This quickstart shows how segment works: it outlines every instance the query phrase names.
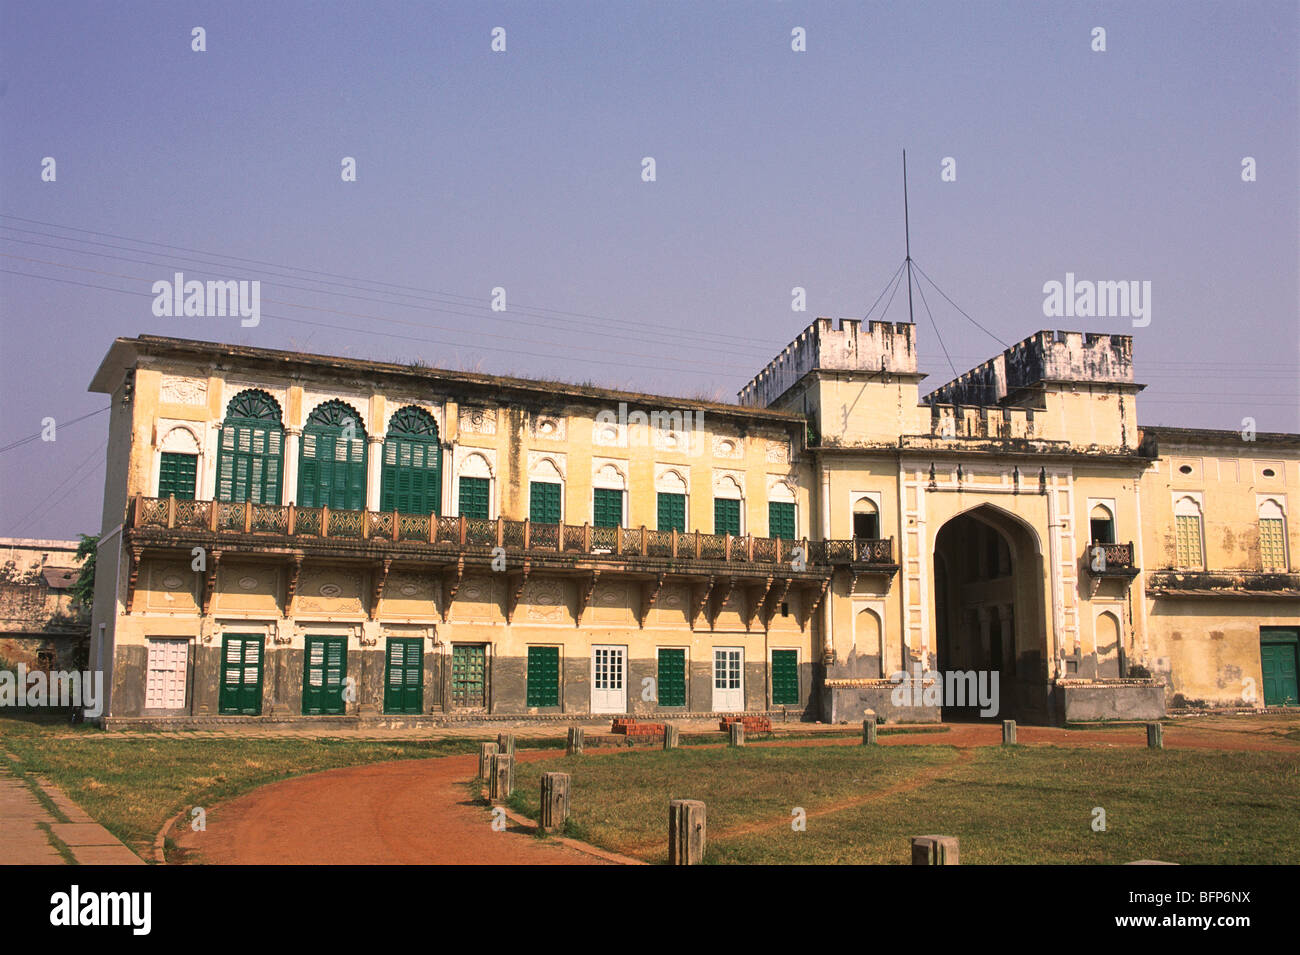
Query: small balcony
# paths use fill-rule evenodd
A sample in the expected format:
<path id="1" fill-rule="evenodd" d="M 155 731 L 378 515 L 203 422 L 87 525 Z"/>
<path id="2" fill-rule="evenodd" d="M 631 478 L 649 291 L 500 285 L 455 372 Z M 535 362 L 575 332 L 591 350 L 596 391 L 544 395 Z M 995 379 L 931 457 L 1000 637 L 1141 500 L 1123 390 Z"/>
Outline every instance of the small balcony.
<path id="1" fill-rule="evenodd" d="M 1137 576 L 1140 570 L 1135 563 L 1134 544 L 1130 542 L 1122 544 L 1113 543 L 1091 542 L 1084 553 L 1084 564 L 1092 578 L 1132 578 Z"/>

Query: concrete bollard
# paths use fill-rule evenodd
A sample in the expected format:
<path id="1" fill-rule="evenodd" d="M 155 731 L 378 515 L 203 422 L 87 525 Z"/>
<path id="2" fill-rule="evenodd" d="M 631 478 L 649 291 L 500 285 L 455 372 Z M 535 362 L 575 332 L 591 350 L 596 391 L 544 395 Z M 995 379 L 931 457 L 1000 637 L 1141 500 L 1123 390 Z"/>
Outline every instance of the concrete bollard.
<path id="1" fill-rule="evenodd" d="M 959 845 L 957 837 L 937 835 L 911 837 L 911 865 L 959 865 Z"/>
<path id="2" fill-rule="evenodd" d="M 1002 745 L 1015 745 L 1017 741 L 1017 728 L 1016 721 L 1012 720 L 1004 720 L 1002 723 Z"/>
<path id="3" fill-rule="evenodd" d="M 498 734 L 497 743 L 499 753 L 510 756 L 512 759 L 515 755 L 515 737 L 511 734 L 503 734 Z"/>
<path id="4" fill-rule="evenodd" d="M 489 792 L 489 799 L 496 801 L 503 801 L 513 793 L 514 783 L 514 760 L 512 756 L 504 755 L 499 753 L 492 756 L 488 788 Z"/>
<path id="5" fill-rule="evenodd" d="M 568 730 L 568 734 L 566 744 L 566 755 L 579 755 L 583 754 L 584 746 L 584 728 L 576 726 L 571 726 Z"/>
<path id="6" fill-rule="evenodd" d="M 745 744 L 745 736 L 743 724 L 736 722 L 729 724 L 729 745 L 733 747 L 743 747 Z"/>
<path id="7" fill-rule="evenodd" d="M 677 726 L 670 724 L 665 724 L 665 728 L 663 746 L 665 750 L 678 748 L 680 741 L 680 732 Z"/>
<path id="8" fill-rule="evenodd" d="M 1157 722 L 1151 722 L 1146 725 L 1147 737 L 1147 747 L 1153 749 L 1163 749 L 1163 725 Z"/>
<path id="9" fill-rule="evenodd" d="M 671 800 L 669 810 L 669 865 L 697 865 L 703 862 L 706 840 L 706 804 L 696 800 Z"/>
<path id="10" fill-rule="evenodd" d="M 480 744 L 478 778 L 485 781 L 489 779 L 491 771 L 491 758 L 498 753 L 498 744 L 491 742 L 484 742 Z"/>
<path id="11" fill-rule="evenodd" d="M 875 745 L 877 741 L 877 723 L 875 717 L 873 716 L 863 720 L 863 732 L 862 745 Z"/>
<path id="12" fill-rule="evenodd" d="M 553 832 L 562 829 L 569 816 L 570 804 L 570 774 L 548 771 L 541 776 L 540 828 L 546 832 Z"/>

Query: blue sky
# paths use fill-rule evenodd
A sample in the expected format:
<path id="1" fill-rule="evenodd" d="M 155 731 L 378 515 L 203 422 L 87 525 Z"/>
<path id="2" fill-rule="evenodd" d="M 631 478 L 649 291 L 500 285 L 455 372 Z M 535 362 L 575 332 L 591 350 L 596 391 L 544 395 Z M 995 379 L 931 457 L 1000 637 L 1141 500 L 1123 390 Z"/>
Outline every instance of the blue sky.
<path id="1" fill-rule="evenodd" d="M 150 333 L 568 380 L 727 400 L 814 316 L 863 317 L 904 258 L 900 150 L 908 149 L 914 261 L 966 312 L 1006 343 L 1048 327 L 1134 334 L 1142 423 L 1237 429 L 1248 415 L 1264 430 L 1300 431 L 1297 264 L 1300 254 L 1296 3 L 472 3 L 9 3 L 0 12 L 0 447 L 105 405 L 85 387 L 113 337 Z M 102 415 L 0 454 L 0 535 L 54 537 L 97 529 L 103 482 Z M 261 279 L 264 316 L 255 329 L 231 319 L 154 317 L 149 288 L 178 269 L 195 278 Z M 952 376 L 939 336 L 959 373 L 1002 350 L 929 286 L 915 304 L 922 367 L 932 388 Z M 1151 324 L 1137 329 L 1128 318 L 1046 319 L 1042 286 L 1070 271 L 1082 279 L 1151 281 Z M 887 318 L 906 320 L 906 288 L 894 296 Z M 342 157 L 357 159 L 357 182 L 341 181 Z M 807 289 L 807 312 L 791 311 L 792 287 Z M 487 308 L 496 286 L 507 289 L 507 312 Z M 506 52 L 491 51 L 491 30 L 506 28 Z M 806 29 L 807 52 L 791 50 L 792 28 Z M 1257 181 L 1242 182 L 1242 158 L 1255 158 Z M 956 159 L 956 181 L 940 181 L 943 158 Z M 644 156 L 655 157 L 656 182 L 641 181 Z M 193 27 L 206 29 L 206 52 L 191 50 Z M 1092 51 L 1092 28 L 1106 29 L 1106 52 Z M 56 159 L 56 181 L 41 181 L 43 158 Z"/>

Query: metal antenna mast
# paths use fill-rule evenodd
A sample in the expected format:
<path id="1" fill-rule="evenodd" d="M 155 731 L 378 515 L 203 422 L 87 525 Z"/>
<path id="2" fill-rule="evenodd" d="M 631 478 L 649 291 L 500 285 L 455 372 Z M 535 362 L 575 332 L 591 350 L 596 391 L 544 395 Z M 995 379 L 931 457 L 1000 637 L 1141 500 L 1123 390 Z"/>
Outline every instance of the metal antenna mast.
<path id="1" fill-rule="evenodd" d="M 903 167 L 904 189 L 906 262 L 909 291 L 909 322 L 914 323 L 912 295 L 912 260 L 910 254 L 910 225 L 908 205 L 907 190 L 906 152 L 903 148 Z"/>

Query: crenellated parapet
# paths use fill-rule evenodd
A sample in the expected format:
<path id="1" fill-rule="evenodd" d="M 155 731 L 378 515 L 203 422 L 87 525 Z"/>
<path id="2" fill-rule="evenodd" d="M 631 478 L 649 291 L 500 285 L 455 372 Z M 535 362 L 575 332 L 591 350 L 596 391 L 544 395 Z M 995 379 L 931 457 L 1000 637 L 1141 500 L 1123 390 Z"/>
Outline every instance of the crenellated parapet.
<path id="1" fill-rule="evenodd" d="M 975 406 L 996 405 L 1021 389 L 1045 382 L 1134 384 L 1132 336 L 1059 331 L 1041 331 L 1007 349 L 1002 353 L 939 387 L 925 397 L 925 403 Z"/>
<path id="2" fill-rule="evenodd" d="M 871 373 L 917 374 L 917 365 L 914 324 L 876 321 L 865 323 L 856 319 L 841 319 L 835 328 L 830 318 L 819 318 L 808 326 L 739 392 L 740 404 L 752 407 L 768 407 L 774 403 L 803 377 L 814 370 L 828 370 Z"/>

